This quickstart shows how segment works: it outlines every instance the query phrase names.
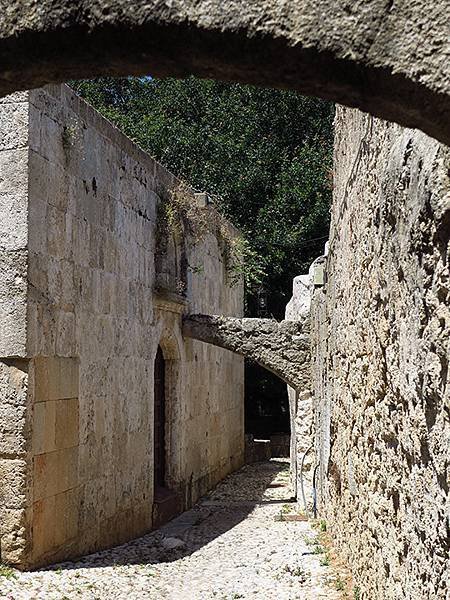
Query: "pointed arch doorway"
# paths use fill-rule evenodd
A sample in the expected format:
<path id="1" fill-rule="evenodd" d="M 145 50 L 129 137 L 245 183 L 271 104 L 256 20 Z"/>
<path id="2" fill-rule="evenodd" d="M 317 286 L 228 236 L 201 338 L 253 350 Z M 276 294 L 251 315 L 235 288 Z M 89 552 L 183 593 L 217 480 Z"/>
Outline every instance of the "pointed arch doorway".
<path id="1" fill-rule="evenodd" d="M 153 527 L 158 527 L 172 518 L 182 510 L 180 495 L 168 486 L 167 459 L 167 435 L 171 433 L 167 431 L 167 417 L 168 407 L 167 398 L 168 380 L 170 373 L 161 346 L 158 346 L 154 362 L 154 393 L 153 446 L 154 465 L 153 506 Z"/>
<path id="2" fill-rule="evenodd" d="M 165 455 L 166 443 L 165 437 L 166 419 L 166 396 L 165 391 L 166 369 L 164 355 L 159 345 L 158 347 L 155 359 L 154 372 L 154 490 L 156 496 L 158 488 L 164 488 L 166 481 L 166 459 Z"/>

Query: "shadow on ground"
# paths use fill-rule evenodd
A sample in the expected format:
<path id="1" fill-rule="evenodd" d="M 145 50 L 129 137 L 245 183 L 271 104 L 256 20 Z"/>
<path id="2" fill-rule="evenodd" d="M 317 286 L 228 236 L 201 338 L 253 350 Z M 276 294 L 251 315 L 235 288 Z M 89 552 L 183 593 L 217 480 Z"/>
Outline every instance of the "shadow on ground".
<path id="1" fill-rule="evenodd" d="M 195 552 L 234 527 L 249 516 L 256 507 L 269 504 L 285 504 L 293 501 L 289 486 L 289 462 L 285 459 L 272 459 L 271 461 L 249 464 L 229 476 L 207 495 L 200 499 L 194 507 L 180 515 L 160 528 L 132 541 L 110 549 L 97 552 L 75 560 L 57 564 L 40 570 L 58 570 L 88 568 L 98 568 L 134 564 L 155 564 L 176 561 Z"/>

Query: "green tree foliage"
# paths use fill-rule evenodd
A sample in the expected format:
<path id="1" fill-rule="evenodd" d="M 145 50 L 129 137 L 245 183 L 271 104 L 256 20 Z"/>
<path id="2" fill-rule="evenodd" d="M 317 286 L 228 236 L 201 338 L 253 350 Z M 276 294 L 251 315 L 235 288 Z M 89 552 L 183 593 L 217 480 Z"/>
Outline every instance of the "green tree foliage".
<path id="1" fill-rule="evenodd" d="M 328 232 L 329 218 L 333 106 L 325 101 L 301 96 L 293 92 L 261 88 L 190 78 L 183 80 L 128 77 L 120 79 L 106 78 L 71 83 L 76 90 L 145 150 L 194 187 L 218 196 L 221 208 L 228 218 L 238 226 L 248 240 L 263 273 L 262 284 L 267 292 L 269 313 L 280 319 L 290 295 L 292 278 L 306 270 L 311 262 L 320 252 Z M 254 286 L 247 289 L 247 313 L 254 316 L 257 311 Z"/>

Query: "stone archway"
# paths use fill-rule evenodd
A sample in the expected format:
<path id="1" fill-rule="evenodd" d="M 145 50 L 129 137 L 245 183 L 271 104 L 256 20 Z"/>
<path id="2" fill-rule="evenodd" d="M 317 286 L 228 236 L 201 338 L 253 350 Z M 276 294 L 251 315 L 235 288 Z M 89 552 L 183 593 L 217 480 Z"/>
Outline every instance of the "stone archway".
<path id="1" fill-rule="evenodd" d="M 170 421 L 173 417 L 172 413 L 177 399 L 170 396 L 175 383 L 172 381 L 174 369 L 171 360 L 167 361 L 162 345 L 158 345 L 154 363 L 153 423 L 153 502 L 152 521 L 153 527 L 157 527 L 168 521 L 182 511 L 183 505 L 182 497 L 172 486 L 172 481 L 174 468 L 171 450 L 173 434 Z"/>
<path id="2" fill-rule="evenodd" d="M 158 347 L 154 363 L 154 402 L 153 419 L 154 425 L 153 429 L 154 453 L 154 493 L 156 494 L 159 488 L 165 487 L 166 479 L 166 451 L 165 447 L 166 411 L 166 368 L 164 356 L 160 346 Z"/>
<path id="3" fill-rule="evenodd" d="M 311 366 L 309 309 L 303 314 L 293 314 L 297 319 L 278 322 L 274 319 L 240 318 L 198 314 L 186 315 L 183 319 L 183 336 L 218 346 L 241 355 L 256 362 L 263 367 L 276 375 L 287 384 L 290 396 L 289 404 L 290 414 L 290 456 L 294 494 L 297 495 L 298 463 L 298 443 L 297 423 L 299 416 L 304 417 L 311 411 Z M 302 425 L 303 437 L 309 439 L 309 435 L 304 435 L 308 430 L 308 425 Z M 302 438 L 300 445 L 303 449 L 311 444 Z"/>
<path id="4" fill-rule="evenodd" d="M 279 377 L 287 384 L 295 389 L 301 389 L 310 378 L 310 352 L 309 322 L 307 317 L 300 320 L 292 321 L 286 320 L 278 322 L 273 319 L 241 318 L 197 314 L 185 316 L 183 320 L 183 333 L 185 337 L 196 339 L 231 351 L 253 360 Z"/>
<path id="5" fill-rule="evenodd" d="M 402 1 L 365 0 L 349 3 L 345 0 L 297 0 L 291 3 L 280 0 L 225 2 L 218 0 L 177 0 L 170 2 L 130 0 L 97 0 L 93 2 L 58 0 L 42 0 L 38 4 L 12 0 L 4 12 L 0 29 L 0 95 L 49 83 L 103 74 L 122 75 L 151 73 L 156 76 L 184 76 L 188 74 L 274 87 L 283 87 L 337 101 L 409 127 L 416 127 L 445 143 L 450 144 L 450 66 L 448 39 L 448 8 L 445 1 L 422 0 L 414 4 Z"/>
<path id="6" fill-rule="evenodd" d="M 164 486 L 170 489 L 176 489 L 180 484 L 182 466 L 179 459 L 178 448 L 182 424 L 180 417 L 180 400 L 183 381 L 182 366 L 184 359 L 183 343 L 180 331 L 181 315 L 184 305 L 163 298 L 154 294 L 155 321 L 158 329 L 158 342 L 153 351 L 155 360 L 159 350 L 164 363 L 165 429 L 164 442 L 165 446 L 164 451 L 165 472 L 164 477 Z"/>

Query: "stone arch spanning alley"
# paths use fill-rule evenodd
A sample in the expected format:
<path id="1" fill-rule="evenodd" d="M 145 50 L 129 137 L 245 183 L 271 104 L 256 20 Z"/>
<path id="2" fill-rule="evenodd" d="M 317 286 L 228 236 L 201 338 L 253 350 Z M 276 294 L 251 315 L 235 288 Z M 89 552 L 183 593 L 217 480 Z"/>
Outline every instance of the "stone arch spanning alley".
<path id="1" fill-rule="evenodd" d="M 448 531 L 445 517 L 448 494 L 448 418 L 444 399 L 448 397 L 448 346 L 450 317 L 448 307 L 449 149 L 422 134 L 340 107 L 337 111 L 332 227 L 325 287 L 314 292 L 311 316 L 311 366 L 314 389 L 315 450 L 319 461 L 319 501 L 341 551 L 350 562 L 364 598 L 445 599 L 448 570 Z M 329 99 L 421 131 L 446 144 L 450 144 L 450 62 L 448 0 L 391 1 L 387 0 L 250 1 L 176 0 L 170 3 L 117 0 L 78 1 L 44 0 L 36 4 L 13 0 L 3 9 L 0 27 L 0 95 L 79 77 L 152 73 L 156 76 L 195 75 L 289 89 Z M 289 371 L 290 344 L 304 334 L 290 324 L 267 325 L 267 332 L 286 345 L 285 356 L 269 344 L 259 347 L 248 323 L 201 316 L 185 319 L 185 334 L 236 350 L 231 332 L 241 341 L 241 349 L 294 385 L 298 383 Z M 18 563 L 23 550 L 16 535 L 24 512 L 8 509 L 13 529 L 7 540 Z M 78 363 L 68 355 L 55 366 L 77 376 Z"/>
<path id="2" fill-rule="evenodd" d="M 294 281 L 293 296 L 286 310 L 287 319 L 277 323 L 274 319 L 240 318 L 198 314 L 188 315 L 183 318 L 182 332 L 184 337 L 194 339 L 232 351 L 254 361 L 279 377 L 288 385 L 290 424 L 290 455 L 293 490 L 297 496 L 299 474 L 298 461 L 308 448 L 311 442 L 310 425 L 312 407 L 311 376 L 310 306 L 312 290 L 312 276 L 316 263 L 325 257 L 321 257 L 314 262 L 308 275 L 301 276 Z M 308 458 L 308 469 L 311 467 Z"/>
<path id="3" fill-rule="evenodd" d="M 91 1 L 43 0 L 35 4 L 13 0 L 7 2 L 0 25 L 0 94 L 4 95 L 16 90 L 35 88 L 46 83 L 105 74 L 114 75 L 149 74 L 156 76 L 184 76 L 188 74 L 261 85 L 294 89 L 303 93 L 333 100 L 409 127 L 417 127 L 444 143 L 450 143 L 450 63 L 448 1 L 421 0 L 417 2 L 376 0 L 351 2 L 331 0 L 285 2 L 281 0 L 223 2 L 219 0 L 176 0 L 167 4 L 158 1 L 100 0 Z"/>
<path id="4" fill-rule="evenodd" d="M 236 353 L 253 360 L 278 376 L 290 386 L 297 390 L 309 386 L 309 371 L 310 349 L 309 324 L 307 317 L 297 321 L 284 320 L 280 322 L 270 319 L 246 318 L 240 318 L 206 315 L 189 315 L 183 319 L 183 336 L 218 346 Z"/>

